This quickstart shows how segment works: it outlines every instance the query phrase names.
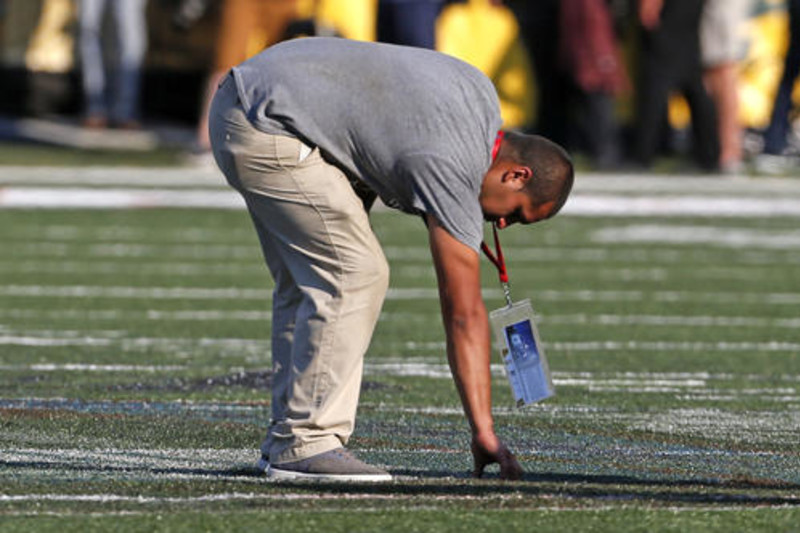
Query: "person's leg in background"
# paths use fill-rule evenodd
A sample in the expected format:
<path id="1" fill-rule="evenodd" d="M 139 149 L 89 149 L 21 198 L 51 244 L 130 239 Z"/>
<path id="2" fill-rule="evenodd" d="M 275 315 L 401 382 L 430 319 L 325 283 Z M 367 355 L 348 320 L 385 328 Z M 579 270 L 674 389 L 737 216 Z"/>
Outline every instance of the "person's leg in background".
<path id="1" fill-rule="evenodd" d="M 693 157 L 701 169 L 705 171 L 714 171 L 719 169 L 720 149 L 720 142 L 717 115 L 715 107 L 699 75 L 694 75 L 686 86 L 682 88 L 690 108 L 693 145 Z"/>
<path id="2" fill-rule="evenodd" d="M 800 73 L 800 0 L 787 0 L 788 5 L 790 42 L 784 62 L 784 69 L 774 103 L 769 125 L 764 134 L 764 154 L 777 156 L 781 155 L 786 147 L 790 125 L 789 117 L 792 106 L 791 95 L 795 81 Z"/>
<path id="3" fill-rule="evenodd" d="M 750 0 L 706 0 L 700 27 L 701 50 L 704 72 L 704 83 L 715 105 L 720 149 L 718 165 L 721 171 L 727 173 L 736 173 L 742 171 L 743 161 L 742 145 L 744 132 L 739 117 L 739 62 L 744 54 L 746 43 L 743 37 L 745 26 L 750 10 Z"/>
<path id="4" fill-rule="evenodd" d="M 107 0 L 81 0 L 79 14 L 79 40 L 82 75 L 82 85 L 84 100 L 84 126 L 91 128 L 102 128 L 107 125 L 108 115 L 106 100 L 106 77 L 101 40 L 101 34 L 103 18 Z"/>
<path id="5" fill-rule="evenodd" d="M 569 82 L 567 77 L 559 66 L 559 22 L 559 0 L 506 0 L 507 4 L 517 19 L 522 40 L 533 62 L 537 95 L 535 132 L 563 146 L 568 146 L 567 109 L 567 103 L 569 95 Z"/>
<path id="6" fill-rule="evenodd" d="M 407 0 L 403 1 L 391 0 L 379 0 L 377 18 L 377 40 L 381 42 L 425 48 L 435 49 L 436 41 L 435 37 L 436 21 L 444 2 L 436 0 Z"/>
<path id="7" fill-rule="evenodd" d="M 118 48 L 118 60 L 115 66 L 116 71 L 115 82 L 112 88 L 112 96 L 111 119 L 117 126 L 125 128 L 138 128 L 140 103 L 141 75 L 142 66 L 147 48 L 147 31 L 146 16 L 147 0 L 112 0 L 111 5 L 117 34 Z"/>
<path id="8" fill-rule="evenodd" d="M 651 167 L 660 146 L 664 131 L 669 93 L 671 86 L 671 75 L 664 70 L 656 58 L 648 56 L 647 46 L 645 47 L 641 59 L 636 98 L 635 129 L 633 148 L 633 158 L 637 164 L 647 168 Z"/>
<path id="9" fill-rule="evenodd" d="M 579 107 L 581 111 L 579 118 L 579 130 L 585 137 L 585 141 L 594 166 L 599 170 L 610 170 L 620 166 L 622 159 L 622 152 L 620 144 L 620 134 L 615 112 L 613 96 L 605 92 L 587 92 L 580 95 L 581 102 Z"/>

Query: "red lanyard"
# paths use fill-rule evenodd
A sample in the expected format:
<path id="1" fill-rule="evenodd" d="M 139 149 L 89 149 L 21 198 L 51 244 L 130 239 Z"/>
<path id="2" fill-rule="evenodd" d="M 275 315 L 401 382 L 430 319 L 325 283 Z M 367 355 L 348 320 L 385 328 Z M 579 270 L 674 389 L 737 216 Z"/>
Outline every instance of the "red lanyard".
<path id="1" fill-rule="evenodd" d="M 508 305 L 512 304 L 509 285 L 509 279 L 501 246 L 498 238 L 497 227 L 493 223 L 493 235 L 495 244 L 496 254 L 492 252 L 488 245 L 484 242 L 481 243 L 481 249 L 491 262 L 496 266 L 499 275 L 499 279 L 503 289 L 505 298 Z"/>
<path id="2" fill-rule="evenodd" d="M 496 256 L 491 250 L 485 242 L 481 242 L 481 249 L 488 258 L 498 269 L 499 277 L 504 293 L 508 305 L 513 304 L 510 295 L 509 280 L 504 257 L 498 237 L 497 228 L 493 223 L 493 234 L 496 252 Z M 492 162 L 496 159 L 498 153 L 505 134 L 501 129 L 496 136 L 492 152 Z"/>

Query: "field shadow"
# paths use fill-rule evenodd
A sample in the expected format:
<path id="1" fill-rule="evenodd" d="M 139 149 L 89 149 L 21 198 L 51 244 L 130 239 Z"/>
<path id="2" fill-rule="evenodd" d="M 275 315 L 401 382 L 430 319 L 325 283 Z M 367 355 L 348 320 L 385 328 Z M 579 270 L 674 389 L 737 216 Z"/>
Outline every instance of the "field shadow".
<path id="1" fill-rule="evenodd" d="M 682 504 L 721 506 L 800 506 L 800 484 L 742 479 L 725 480 L 685 479 L 665 480 L 642 478 L 630 476 L 550 473 L 527 473 L 522 480 L 511 482 L 500 480 L 495 473 L 483 479 L 472 479 L 468 473 L 443 470 L 415 470 L 391 469 L 396 479 L 388 483 L 301 483 L 269 482 L 255 465 L 237 464 L 229 468 L 184 467 L 178 466 L 87 464 L 68 461 L 0 461 L 0 467 L 7 469 L 19 469 L 74 472 L 77 477 L 105 474 L 110 477 L 143 474 L 166 478 L 176 477 L 188 482 L 219 479 L 228 482 L 239 480 L 252 482 L 263 478 L 264 490 L 291 488 L 293 492 L 320 493 L 384 497 L 393 495 L 426 498 L 454 498 L 465 497 L 484 498 L 508 496 L 549 499 L 560 498 L 576 501 L 636 502 L 667 505 Z"/>
<path id="2" fill-rule="evenodd" d="M 448 496 L 481 497 L 512 495 L 550 498 L 555 497 L 580 500 L 647 502 L 665 504 L 731 505 L 754 506 L 770 505 L 800 506 L 800 496 L 796 495 L 800 484 L 741 479 L 729 480 L 680 479 L 674 480 L 647 479 L 630 476 L 570 474 L 554 473 L 528 473 L 519 481 L 510 482 L 501 480 L 496 475 L 474 480 L 467 472 L 459 474 L 449 471 L 407 471 L 394 468 L 391 473 L 399 478 L 392 483 L 383 485 L 367 484 L 327 484 L 326 489 L 339 491 L 343 493 L 386 494 L 402 494 L 423 497 Z M 303 490 L 319 490 L 313 486 L 299 487 Z"/>

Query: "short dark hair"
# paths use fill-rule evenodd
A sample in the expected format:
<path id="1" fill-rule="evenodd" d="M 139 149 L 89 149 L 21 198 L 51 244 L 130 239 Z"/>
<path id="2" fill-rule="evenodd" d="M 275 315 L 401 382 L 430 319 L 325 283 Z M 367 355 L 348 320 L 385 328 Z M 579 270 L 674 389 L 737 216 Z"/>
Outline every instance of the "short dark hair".
<path id="1" fill-rule="evenodd" d="M 530 135 L 513 132 L 507 132 L 504 139 L 509 149 L 505 154 L 516 163 L 532 168 L 533 176 L 526 186 L 528 194 L 539 203 L 555 201 L 555 207 L 552 214 L 557 213 L 565 204 L 573 185 L 574 179 L 574 169 L 572 161 L 568 153 L 559 145 L 539 135 Z"/>

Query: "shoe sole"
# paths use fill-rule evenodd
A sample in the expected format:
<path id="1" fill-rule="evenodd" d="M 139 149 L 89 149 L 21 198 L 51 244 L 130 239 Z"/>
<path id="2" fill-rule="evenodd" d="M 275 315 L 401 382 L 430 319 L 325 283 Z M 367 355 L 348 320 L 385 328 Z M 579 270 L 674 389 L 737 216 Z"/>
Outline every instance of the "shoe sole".
<path id="1" fill-rule="evenodd" d="M 267 477 L 272 480 L 279 481 L 319 481 L 342 482 L 387 482 L 392 480 L 392 476 L 388 473 L 380 474 L 340 474 L 318 473 L 307 473 L 288 470 L 283 470 L 269 465 L 266 470 Z"/>

